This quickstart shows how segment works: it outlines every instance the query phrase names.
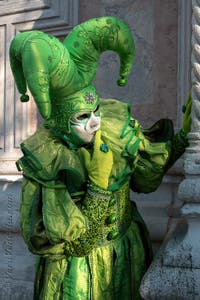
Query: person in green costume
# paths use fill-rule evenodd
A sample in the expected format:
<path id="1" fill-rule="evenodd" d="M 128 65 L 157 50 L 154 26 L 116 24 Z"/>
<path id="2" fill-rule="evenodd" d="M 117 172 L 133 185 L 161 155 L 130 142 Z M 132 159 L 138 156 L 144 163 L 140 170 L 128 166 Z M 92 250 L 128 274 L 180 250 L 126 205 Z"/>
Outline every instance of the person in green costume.
<path id="1" fill-rule="evenodd" d="M 120 77 L 117 83 L 122 86 L 126 84 L 126 78 L 130 73 L 134 57 L 134 43 L 129 27 L 121 20 L 114 17 L 103 17 L 89 20 L 75 27 L 62 43 L 52 36 L 39 31 L 31 31 L 17 34 L 10 45 L 10 62 L 13 73 L 22 101 L 28 101 L 29 97 L 26 93 L 27 85 L 45 122 L 35 133 L 20 145 L 24 156 L 17 161 L 17 166 L 23 173 L 20 214 L 21 233 L 30 251 L 37 255 L 37 259 L 34 292 L 34 299 L 46 300 L 57 299 L 69 300 L 140 299 L 139 289 L 141 280 L 152 259 L 152 253 L 147 230 L 134 202 L 130 201 L 129 188 L 139 193 L 148 193 L 156 190 L 170 166 L 182 155 L 188 143 L 187 137 L 190 127 L 191 96 L 189 98 L 184 115 L 183 128 L 174 135 L 172 122 L 166 119 L 160 120 L 148 130 L 142 128 L 138 122 L 131 115 L 129 105 L 114 99 L 100 99 L 92 83 L 97 69 L 99 56 L 103 51 L 112 50 L 118 53 L 120 58 Z"/>

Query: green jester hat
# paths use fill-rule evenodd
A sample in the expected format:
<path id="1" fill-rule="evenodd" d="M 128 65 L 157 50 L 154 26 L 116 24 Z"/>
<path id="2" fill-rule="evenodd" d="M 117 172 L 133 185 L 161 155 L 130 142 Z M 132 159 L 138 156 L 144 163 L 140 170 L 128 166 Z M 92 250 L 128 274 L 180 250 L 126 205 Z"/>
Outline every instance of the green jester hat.
<path id="1" fill-rule="evenodd" d="M 120 60 L 120 77 L 118 80 L 118 85 L 122 86 L 126 84 L 126 78 L 130 73 L 134 57 L 134 44 L 130 29 L 123 21 L 115 17 L 108 17 L 91 19 L 75 27 L 62 43 L 54 37 L 39 31 L 29 31 L 17 34 L 11 43 L 10 48 L 10 61 L 11 67 L 16 83 L 19 92 L 22 94 L 21 101 L 28 101 L 29 97 L 26 93 L 28 87 L 36 103 L 41 115 L 45 120 L 44 124 L 61 132 L 66 133 L 70 133 L 70 119 L 73 114 L 78 112 L 95 110 L 99 102 L 99 98 L 92 83 L 97 70 L 99 57 L 101 53 L 107 50 L 112 50 L 118 53 Z"/>

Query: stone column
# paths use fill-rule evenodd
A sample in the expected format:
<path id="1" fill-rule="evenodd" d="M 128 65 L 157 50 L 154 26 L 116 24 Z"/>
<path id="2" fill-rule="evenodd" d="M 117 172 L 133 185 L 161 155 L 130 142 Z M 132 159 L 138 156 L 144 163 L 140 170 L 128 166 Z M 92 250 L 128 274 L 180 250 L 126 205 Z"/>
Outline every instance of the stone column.
<path id="1" fill-rule="evenodd" d="M 178 192 L 178 197 L 183 203 L 181 210 L 181 220 L 173 233 L 169 235 L 163 244 L 150 268 L 144 278 L 141 287 L 141 293 L 144 299 L 183 299 L 187 300 L 200 299 L 200 236 L 199 232 L 200 226 L 200 0 L 192 0 L 192 7 L 193 12 L 192 17 L 192 49 L 191 64 L 192 70 L 191 74 L 192 90 L 192 126 L 191 131 L 188 135 L 189 141 L 189 146 L 186 150 L 184 158 L 184 164 L 185 178 L 180 184 Z"/>

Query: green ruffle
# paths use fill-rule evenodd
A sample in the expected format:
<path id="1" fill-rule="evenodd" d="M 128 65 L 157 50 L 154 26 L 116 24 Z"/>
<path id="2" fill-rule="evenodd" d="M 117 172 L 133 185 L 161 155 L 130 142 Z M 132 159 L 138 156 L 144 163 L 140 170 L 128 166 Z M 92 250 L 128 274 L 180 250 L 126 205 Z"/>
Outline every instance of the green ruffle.
<path id="1" fill-rule="evenodd" d="M 84 216 L 72 200 L 67 190 L 65 189 L 51 189 L 41 186 L 38 182 L 23 179 L 22 188 L 20 212 L 20 224 L 22 235 L 30 250 L 32 252 L 39 255 L 49 256 L 50 255 L 57 257 L 63 256 L 65 251 L 65 242 L 73 240 L 77 238 L 86 231 L 87 225 L 86 220 Z M 59 215 L 59 221 L 57 220 Z"/>

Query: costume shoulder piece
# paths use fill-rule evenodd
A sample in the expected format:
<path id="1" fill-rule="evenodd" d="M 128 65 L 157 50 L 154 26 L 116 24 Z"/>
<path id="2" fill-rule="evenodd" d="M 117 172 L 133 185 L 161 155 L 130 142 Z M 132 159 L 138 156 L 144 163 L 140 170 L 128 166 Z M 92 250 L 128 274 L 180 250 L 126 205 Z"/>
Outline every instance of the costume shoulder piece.
<path id="1" fill-rule="evenodd" d="M 84 172 L 85 172 L 81 158 L 78 153 L 68 149 L 64 143 L 51 134 L 51 131 L 43 127 L 40 127 L 35 134 L 28 138 L 25 142 L 21 144 L 21 149 L 24 155 L 21 159 L 18 160 L 16 164 L 19 170 L 23 170 L 25 176 L 32 178 L 38 181 L 47 181 L 56 180 L 59 171 L 66 170 L 70 170 L 76 174 L 80 180 L 84 178 Z"/>
<path id="2" fill-rule="evenodd" d="M 131 117 L 130 109 L 130 105 L 117 100 L 111 99 L 101 99 L 100 103 L 101 107 L 101 113 L 102 119 L 101 126 L 102 132 L 102 136 L 110 145 L 112 151 L 117 152 L 122 156 L 136 155 L 136 154 L 140 140 L 139 135 L 141 128 L 137 120 Z"/>

